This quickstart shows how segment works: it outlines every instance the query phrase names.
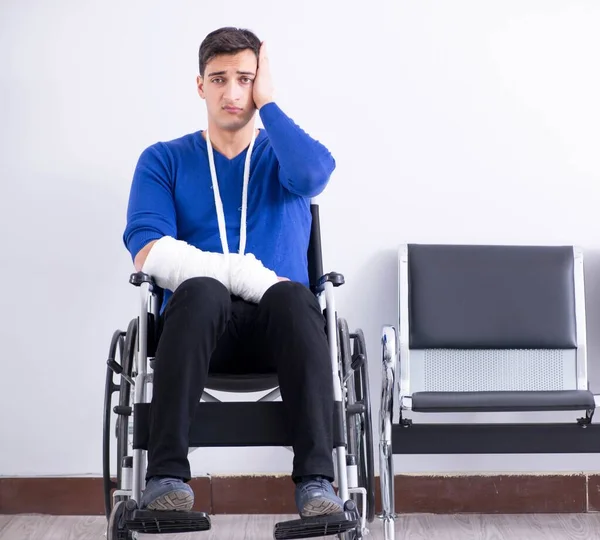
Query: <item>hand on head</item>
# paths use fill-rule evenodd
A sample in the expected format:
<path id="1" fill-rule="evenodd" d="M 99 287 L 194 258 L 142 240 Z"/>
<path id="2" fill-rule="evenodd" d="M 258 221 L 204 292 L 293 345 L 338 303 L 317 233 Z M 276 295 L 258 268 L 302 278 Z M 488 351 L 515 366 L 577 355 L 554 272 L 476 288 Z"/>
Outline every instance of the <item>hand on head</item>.
<path id="1" fill-rule="evenodd" d="M 260 48 L 256 75 L 253 86 L 253 99 L 255 104 L 258 109 L 270 102 L 273 101 L 274 89 L 270 68 L 269 60 L 265 43 L 263 41 Z"/>

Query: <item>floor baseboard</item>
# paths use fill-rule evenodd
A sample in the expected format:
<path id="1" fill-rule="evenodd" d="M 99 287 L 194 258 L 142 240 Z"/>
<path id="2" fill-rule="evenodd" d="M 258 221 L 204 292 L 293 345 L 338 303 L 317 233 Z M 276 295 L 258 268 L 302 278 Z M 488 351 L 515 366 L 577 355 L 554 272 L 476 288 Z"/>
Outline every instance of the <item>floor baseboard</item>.
<path id="1" fill-rule="evenodd" d="M 395 505 L 397 513 L 428 513 L 445 514 L 468 513 L 501 514 L 528 513 L 583 513 L 600 511 L 600 474 L 538 474 L 476 475 L 396 475 L 395 480 Z M 102 479 L 93 477 L 52 478 L 44 477 L 0 477 L 0 514 L 99 515 L 104 514 Z M 195 509 L 215 514 L 295 514 L 293 485 L 289 476 L 242 475 L 238 476 L 195 477 L 190 483 L 196 494 Z M 376 510 L 380 511 L 379 477 L 376 481 Z"/>

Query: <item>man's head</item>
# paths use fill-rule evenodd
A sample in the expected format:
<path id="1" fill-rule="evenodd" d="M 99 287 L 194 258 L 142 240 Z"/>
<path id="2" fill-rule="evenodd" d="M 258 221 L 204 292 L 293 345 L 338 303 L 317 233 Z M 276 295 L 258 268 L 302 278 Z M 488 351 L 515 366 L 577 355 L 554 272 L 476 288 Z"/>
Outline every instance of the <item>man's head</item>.
<path id="1" fill-rule="evenodd" d="M 201 97 L 206 100 L 209 119 L 222 129 L 236 131 L 244 127 L 253 117 L 256 108 L 253 99 L 253 84 L 257 70 L 258 58 L 261 42 L 250 30 L 226 27 L 214 31 L 207 35 L 200 46 L 199 53 L 199 74 L 197 80 L 198 92 Z"/>

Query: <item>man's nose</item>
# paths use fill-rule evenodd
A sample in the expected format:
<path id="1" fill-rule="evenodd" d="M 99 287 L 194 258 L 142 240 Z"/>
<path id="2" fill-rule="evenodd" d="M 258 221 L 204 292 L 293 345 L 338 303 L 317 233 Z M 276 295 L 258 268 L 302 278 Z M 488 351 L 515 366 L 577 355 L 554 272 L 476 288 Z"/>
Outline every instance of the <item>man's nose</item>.
<path id="1" fill-rule="evenodd" d="M 241 95 L 241 89 L 237 82 L 238 81 L 229 81 L 225 88 L 224 97 L 228 100 L 232 101 L 236 101 L 240 99 Z"/>

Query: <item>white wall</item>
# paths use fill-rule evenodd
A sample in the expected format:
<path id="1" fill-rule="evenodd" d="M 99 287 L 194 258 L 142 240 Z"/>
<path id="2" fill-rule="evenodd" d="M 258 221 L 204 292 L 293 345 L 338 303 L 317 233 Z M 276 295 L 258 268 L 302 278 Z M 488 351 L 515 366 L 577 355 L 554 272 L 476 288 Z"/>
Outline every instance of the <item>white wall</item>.
<path id="1" fill-rule="evenodd" d="M 580 243 L 586 250 L 592 388 L 599 391 L 600 317 L 600 240 L 598 229 L 600 118 L 600 73 L 598 69 L 600 7 L 595 1 L 421 1 L 373 0 L 351 8 L 347 2 L 242 2 L 78 1 L 4 0 L 0 6 L 0 162 L 3 194 L 0 198 L 3 291 L 0 327 L 2 374 L 0 378 L 0 475 L 100 474 L 104 364 L 111 333 L 134 317 L 138 291 L 126 283 L 132 266 L 121 242 L 129 184 L 138 154 L 146 146 L 205 126 L 204 105 L 194 92 L 198 45 L 207 31 L 228 24 L 250 27 L 268 42 L 281 106 L 308 131 L 327 144 L 337 159 L 338 168 L 327 192 L 320 198 L 327 269 L 342 271 L 348 280 L 337 296 L 341 314 L 367 334 L 376 427 L 379 398 L 380 326 L 396 321 L 396 247 L 402 242 Z M 439 456 L 396 459 L 396 471 L 540 471 L 596 469 L 597 456 Z M 289 472 L 292 455 L 283 449 L 197 450 L 192 459 L 195 473 Z"/>

